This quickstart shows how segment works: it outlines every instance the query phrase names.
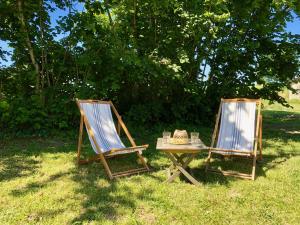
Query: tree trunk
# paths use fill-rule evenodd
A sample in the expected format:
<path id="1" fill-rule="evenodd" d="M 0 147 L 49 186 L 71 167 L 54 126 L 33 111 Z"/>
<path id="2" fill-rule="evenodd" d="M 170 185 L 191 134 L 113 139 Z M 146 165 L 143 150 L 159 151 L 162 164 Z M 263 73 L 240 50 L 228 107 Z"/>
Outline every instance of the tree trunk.
<path id="1" fill-rule="evenodd" d="M 133 28 L 134 36 L 137 42 L 137 25 L 136 18 L 137 14 L 136 3 L 137 5 L 136 0 L 133 1 L 134 6 L 134 10 L 133 21 Z"/>
<path id="2" fill-rule="evenodd" d="M 45 78 L 45 53 L 44 36 L 44 28 L 42 18 L 43 15 L 42 14 L 43 0 L 40 0 L 39 9 L 40 10 L 39 13 L 40 13 L 39 17 L 40 29 L 41 53 L 41 68 L 40 72 L 41 80 L 41 86 L 42 90 L 44 88 Z"/>
<path id="3" fill-rule="evenodd" d="M 39 65 L 36 60 L 33 48 L 28 32 L 24 16 L 23 11 L 22 2 L 23 4 L 22 0 L 17 0 L 17 4 L 19 15 L 19 19 L 21 26 L 22 32 L 24 33 L 25 39 L 25 43 L 28 49 L 28 52 L 30 56 L 31 62 L 35 69 L 36 75 L 36 90 L 38 94 L 40 91 L 40 70 Z"/>

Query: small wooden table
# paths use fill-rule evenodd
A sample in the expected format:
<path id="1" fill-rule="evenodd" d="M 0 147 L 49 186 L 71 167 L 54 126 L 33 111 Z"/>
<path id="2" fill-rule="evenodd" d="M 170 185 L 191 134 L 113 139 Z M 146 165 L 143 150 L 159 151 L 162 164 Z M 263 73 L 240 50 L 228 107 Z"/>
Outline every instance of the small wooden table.
<path id="1" fill-rule="evenodd" d="M 166 154 L 170 159 L 172 163 L 168 170 L 168 175 L 167 182 L 171 182 L 182 173 L 190 182 L 196 185 L 200 184 L 191 174 L 186 171 L 186 169 L 189 164 L 193 160 L 195 156 L 204 150 L 208 150 L 208 147 L 201 143 L 202 144 L 192 144 L 178 145 L 174 144 L 164 143 L 162 138 L 158 138 L 157 141 L 156 149 L 165 152 Z"/>

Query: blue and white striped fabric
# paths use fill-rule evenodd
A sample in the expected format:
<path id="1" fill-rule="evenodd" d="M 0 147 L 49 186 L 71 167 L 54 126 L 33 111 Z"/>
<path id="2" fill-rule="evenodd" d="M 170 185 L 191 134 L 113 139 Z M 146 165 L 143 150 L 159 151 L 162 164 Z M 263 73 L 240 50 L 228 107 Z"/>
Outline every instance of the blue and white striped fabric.
<path id="1" fill-rule="evenodd" d="M 88 121 L 97 143 L 102 153 L 104 153 L 114 148 L 125 148 L 125 146 L 122 142 L 118 134 L 117 133 L 115 125 L 112 117 L 111 108 L 109 104 L 99 103 L 80 103 L 80 105 L 85 114 L 86 118 Z M 99 153 L 94 142 L 89 133 L 89 137 L 93 150 L 97 153 Z"/>
<path id="2" fill-rule="evenodd" d="M 241 150 L 247 153 L 253 151 L 255 132 L 256 110 L 256 102 L 224 102 L 222 105 L 220 131 L 219 129 L 218 141 L 216 147 L 217 148 L 233 150 Z M 238 153 L 230 153 L 233 154 L 240 154 Z"/>

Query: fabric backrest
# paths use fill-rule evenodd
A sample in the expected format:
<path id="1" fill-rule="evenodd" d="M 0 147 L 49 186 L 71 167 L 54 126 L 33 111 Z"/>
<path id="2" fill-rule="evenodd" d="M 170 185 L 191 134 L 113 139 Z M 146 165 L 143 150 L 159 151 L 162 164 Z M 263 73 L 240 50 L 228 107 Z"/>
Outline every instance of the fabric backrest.
<path id="1" fill-rule="evenodd" d="M 102 153 L 106 152 L 114 148 L 125 148 L 125 146 L 122 142 L 116 130 L 112 115 L 111 108 L 110 104 L 102 103 L 92 103 L 80 102 L 80 106 L 83 111 L 93 133 L 96 141 Z M 89 133 L 88 135 L 92 146 L 95 152 L 98 153 L 96 145 L 92 139 Z"/>
<path id="2" fill-rule="evenodd" d="M 221 107 L 221 119 L 219 132 L 218 139 L 216 147 L 222 149 L 239 150 L 252 151 L 253 149 L 255 134 L 256 109 L 256 102 L 223 102 Z"/>

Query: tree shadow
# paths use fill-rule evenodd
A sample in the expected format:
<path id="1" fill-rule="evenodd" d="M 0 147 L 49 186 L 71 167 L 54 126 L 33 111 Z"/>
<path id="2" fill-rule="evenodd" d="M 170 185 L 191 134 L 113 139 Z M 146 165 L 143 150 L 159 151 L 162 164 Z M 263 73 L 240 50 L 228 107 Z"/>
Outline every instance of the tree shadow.
<path id="1" fill-rule="evenodd" d="M 270 111 L 263 111 L 264 120 L 263 127 L 263 161 L 259 161 L 256 165 L 256 177 L 264 176 L 265 177 L 268 170 L 272 169 L 285 162 L 290 158 L 299 155 L 299 153 L 297 154 L 295 148 L 293 152 L 287 152 L 282 149 L 282 145 L 288 145 L 290 140 L 295 141 L 300 140 L 300 119 L 300 112 Z M 243 157 L 231 157 L 226 161 L 222 156 L 216 157 L 214 155 L 214 160 L 210 163 L 211 167 L 218 168 L 222 168 L 222 170 L 232 170 L 244 173 L 251 173 L 252 165 L 252 159 L 248 159 Z M 203 182 L 216 182 L 215 176 L 220 178 L 221 183 L 227 183 L 226 178 L 221 174 L 214 174 L 213 180 L 207 176 L 199 177 L 199 179 L 203 179 Z M 235 130 L 241 132 L 241 137 L 239 138 L 244 138 L 242 132 L 236 126 L 235 122 L 232 122 L 231 126 L 233 126 Z M 264 149 L 272 149 L 272 152 L 264 153 Z M 229 111 L 228 116 L 230 115 L 234 111 Z M 280 144 L 278 146 L 278 142 L 283 142 Z M 246 110 L 243 107 L 242 110 Z"/>
<path id="2" fill-rule="evenodd" d="M 0 171 L 0 182 L 7 181 L 20 177 L 28 176 L 35 172 L 38 169 L 40 162 L 38 159 L 29 158 L 28 156 L 24 155 L 19 155 L 15 156 L 9 156 L 1 157 L 0 160 L 0 166 L 2 167 Z"/>
<path id="3" fill-rule="evenodd" d="M 18 197 L 26 195 L 26 194 L 40 191 L 41 189 L 45 187 L 50 183 L 55 181 L 56 180 L 72 173 L 72 171 L 68 171 L 66 172 L 62 172 L 54 174 L 50 176 L 45 180 L 37 182 L 32 182 L 27 184 L 26 186 L 19 189 L 16 189 L 11 191 L 11 195 Z"/>
<path id="4" fill-rule="evenodd" d="M 79 186 L 75 189 L 74 198 L 78 198 L 81 203 L 82 210 L 78 212 L 78 216 L 71 221 L 71 223 L 86 223 L 93 220 L 101 221 L 108 220 L 115 222 L 122 216 L 129 212 L 134 213 L 139 206 L 139 201 L 150 201 L 161 202 L 165 200 L 155 198 L 155 185 L 144 185 L 145 181 L 152 179 L 159 185 L 165 180 L 164 177 L 158 176 L 151 172 L 133 176 L 126 178 L 122 178 L 112 181 L 108 180 L 103 167 L 98 163 L 94 163 L 86 166 L 84 165 L 65 172 L 57 173 L 42 181 L 29 183 L 23 188 L 12 190 L 11 195 L 18 197 L 33 192 L 37 191 L 44 187 L 50 182 L 52 182 L 67 175 L 71 175 L 71 179 L 77 183 Z M 40 163 L 39 159 L 34 157 L 42 153 L 74 152 L 75 156 L 75 142 L 70 144 L 63 142 L 45 142 L 42 140 L 32 140 L 32 145 L 24 146 L 21 143 L 11 151 L 4 143 L 4 150 L 1 149 L 0 166 L 1 166 L 0 177 L 0 181 L 10 180 L 16 177 L 28 176 L 38 170 Z M 300 138 L 297 133 L 293 134 L 288 132 L 295 131 L 295 127 L 292 123 L 298 118 L 292 117 L 288 117 L 291 124 L 285 124 L 285 120 L 281 121 L 279 117 L 274 121 L 267 117 L 264 127 L 265 136 L 263 144 L 265 148 L 275 149 L 275 154 L 267 153 L 263 155 L 263 161 L 257 164 L 256 177 L 265 177 L 267 171 L 271 170 L 284 163 L 292 157 L 299 156 L 299 152 L 286 152 L 269 140 L 275 138 L 279 139 L 283 144 L 287 144 L 291 139 L 296 141 Z M 228 186 L 235 178 L 212 173 L 205 173 L 205 162 L 193 169 L 189 171 L 199 182 L 205 185 L 214 184 L 219 184 Z M 252 159 L 235 158 L 225 160 L 218 158 L 211 162 L 211 166 L 226 169 L 238 170 L 241 172 L 251 169 Z M 161 170 L 169 166 L 170 162 L 164 154 L 155 150 L 156 140 L 152 140 L 149 151 L 145 151 L 145 155 L 149 160 L 154 172 Z M 136 163 L 136 156 L 119 157 L 115 160 L 110 162 L 113 168 L 124 169 Z M 45 215 L 54 216 L 60 212 L 45 211 Z M 33 214 L 28 220 L 39 221 L 38 216 Z M 201 153 L 197 158 L 202 159 L 207 157 L 207 153 Z M 86 151 L 92 152 L 91 147 Z M 276 125 L 283 124 L 283 126 Z"/>
<path id="5" fill-rule="evenodd" d="M 188 168 L 187 171 L 200 183 L 204 185 L 213 184 L 220 184 L 225 186 L 229 186 L 229 181 L 233 179 L 232 178 L 223 176 L 218 175 L 220 174 L 210 173 L 205 171 L 205 165 L 202 165 L 202 166 L 195 168 Z M 191 183 L 186 177 L 181 174 L 180 176 L 180 180 L 185 181 L 183 182 Z"/>
<path id="6" fill-rule="evenodd" d="M 42 224 L 43 219 L 46 218 L 54 218 L 58 215 L 61 214 L 61 210 L 47 209 L 44 210 L 38 213 L 32 213 L 28 215 L 27 216 L 27 220 L 29 224 Z"/>
<path id="7" fill-rule="evenodd" d="M 29 176 L 36 171 L 37 171 L 40 166 L 41 161 L 38 157 L 42 153 L 57 153 L 62 152 L 67 153 L 73 151 L 74 147 L 70 142 L 66 142 L 59 140 L 52 140 L 39 138 L 35 138 L 21 139 L 22 138 L 11 141 L 7 140 L 1 142 L 0 157 L 0 181 L 7 181 L 18 177 L 22 177 Z"/>
<path id="8" fill-rule="evenodd" d="M 300 140 L 300 112 L 296 112 L 276 111 L 264 111 L 263 114 L 265 123 L 263 123 L 264 136 L 269 139 L 272 138 L 276 138 L 285 142 L 291 139 L 296 140 Z"/>
<path id="9" fill-rule="evenodd" d="M 256 178 L 261 177 L 266 177 L 266 174 L 268 171 L 276 168 L 290 159 L 297 156 L 300 156 L 300 153 L 287 153 L 281 152 L 277 155 L 271 154 L 264 154 L 262 161 L 258 160 L 256 164 Z M 251 173 L 252 165 L 252 158 L 237 157 L 233 157 L 226 159 L 220 156 L 210 163 L 210 167 L 217 168 L 224 170 L 232 170 L 244 173 Z M 221 174 L 209 172 L 205 172 L 205 163 L 200 167 L 191 169 L 191 174 L 199 181 L 204 184 L 208 184 L 215 183 L 221 184 L 228 185 L 229 181 L 236 179 L 235 177 L 225 176 Z"/>
<path id="10" fill-rule="evenodd" d="M 137 175 L 125 178 L 120 178 L 111 181 L 107 179 L 101 164 L 97 163 L 93 163 L 93 165 L 78 168 L 78 171 L 74 173 L 73 180 L 80 184 L 79 188 L 75 190 L 75 195 L 83 195 L 84 199 L 81 204 L 83 209 L 79 214 L 71 223 L 84 223 L 89 221 L 98 220 L 96 221 L 109 220 L 115 222 L 122 216 L 127 216 L 122 213 L 128 212 L 128 209 L 133 212 L 136 210 L 139 200 L 148 201 L 156 201 L 153 194 L 154 190 L 152 187 L 143 185 L 144 177 Z"/>
<path id="11" fill-rule="evenodd" d="M 257 166 L 257 174 L 256 172 L 257 177 L 261 176 L 266 177 L 267 170 L 268 171 L 274 169 L 283 164 L 290 159 L 297 156 L 300 156 L 300 153 L 292 153 L 294 154 L 288 153 L 282 153 L 278 155 L 264 155 L 263 160 L 257 164 L 260 166 Z"/>

